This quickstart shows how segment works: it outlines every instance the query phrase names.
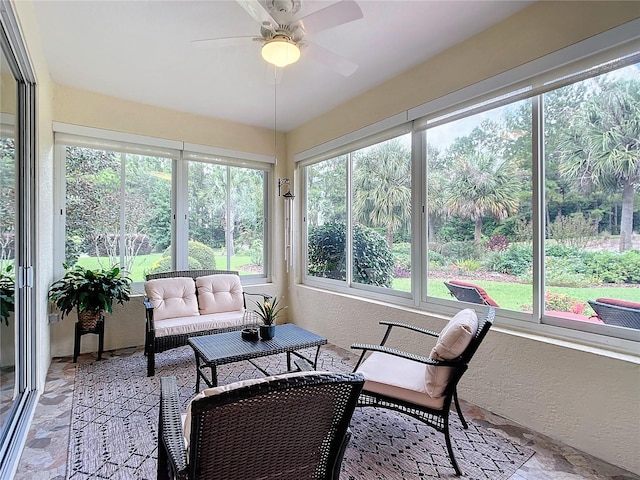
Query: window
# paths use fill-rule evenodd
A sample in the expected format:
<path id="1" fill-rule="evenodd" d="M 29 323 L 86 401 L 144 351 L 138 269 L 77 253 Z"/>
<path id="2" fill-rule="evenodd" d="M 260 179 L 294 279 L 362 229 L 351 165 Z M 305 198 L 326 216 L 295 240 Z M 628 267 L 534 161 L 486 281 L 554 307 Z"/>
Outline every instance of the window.
<path id="1" fill-rule="evenodd" d="M 306 180 L 307 276 L 339 280 L 361 288 L 405 292 L 411 292 L 411 213 L 412 201 L 411 178 L 411 146 L 409 134 L 404 134 L 369 146 L 310 165 L 305 170 Z"/>
<path id="2" fill-rule="evenodd" d="M 607 323 L 609 319 L 596 317 L 589 303 L 599 298 L 640 302 L 640 218 L 638 214 L 640 175 L 640 124 L 640 62 L 544 93 L 541 99 L 544 107 L 545 192 L 544 217 L 546 238 L 545 259 L 545 286 L 544 307 L 546 315 L 596 323 Z"/>
<path id="3" fill-rule="evenodd" d="M 129 275 L 134 282 L 142 282 L 146 274 L 167 267 L 171 267 L 171 177 L 171 158 L 166 158 L 68 145 L 65 149 L 66 183 L 66 200 L 65 263 L 69 265 L 78 264 L 91 269 L 120 265 Z"/>
<path id="4" fill-rule="evenodd" d="M 266 277 L 264 238 L 269 163 L 222 157 L 183 151 L 182 143 L 57 124 L 56 142 L 60 168 L 64 168 L 63 183 L 60 187 L 62 203 L 59 210 L 64 228 L 65 255 L 60 264 L 80 264 L 88 268 L 106 268 L 117 263 L 136 282 L 143 282 L 147 274 L 178 269 L 203 269 L 238 270 L 244 276 Z"/>
<path id="5" fill-rule="evenodd" d="M 36 406 L 37 395 L 36 368 L 38 364 L 35 347 L 35 307 L 33 298 L 35 229 L 35 165 L 36 161 L 35 138 L 35 78 L 20 33 L 20 29 L 10 3 L 3 0 L 0 5 L 0 75 L 2 79 L 0 101 L 0 478 L 13 478 L 21 451 L 19 447 L 27 437 L 30 419 Z"/>
<path id="6" fill-rule="evenodd" d="M 214 264 L 217 269 L 239 271 L 241 275 L 264 275 L 265 255 L 264 245 L 265 231 L 265 210 L 266 172 L 261 170 L 202 162 L 191 161 L 188 165 L 189 255 L 189 269 L 195 269 Z M 216 256 L 210 261 L 205 258 L 198 258 L 199 250 L 213 251 Z"/>
<path id="7" fill-rule="evenodd" d="M 142 281 L 145 273 L 153 269 L 156 262 L 160 261 L 171 240 L 171 161 L 167 159 L 79 147 L 66 147 L 66 250 L 65 261 L 68 265 L 78 263 L 88 268 L 107 267 L 119 263 L 130 275 L 133 281 Z"/>
<path id="8" fill-rule="evenodd" d="M 427 175 L 427 294 L 432 297 L 451 298 L 444 282 L 462 282 L 479 286 L 485 290 L 501 308 L 519 311 L 532 308 L 532 201 L 531 100 L 523 100 L 436 126 L 425 131 Z M 509 284 L 509 291 L 505 291 L 503 284 Z"/>
<path id="9" fill-rule="evenodd" d="M 318 147 L 300 155 L 306 197 L 307 261 L 305 282 L 320 285 L 319 278 L 342 281 L 321 283 L 327 288 L 362 290 L 359 295 L 379 294 L 403 292 L 407 294 L 414 305 L 435 311 L 450 312 L 461 307 L 460 301 L 498 306 L 503 321 L 546 324 L 623 339 L 640 341 L 640 324 L 621 326 L 608 321 L 591 307 L 595 300 L 604 298 L 619 306 L 640 305 L 640 162 L 639 158 L 640 55 L 630 43 L 613 52 L 520 82 L 487 95 L 470 86 L 473 96 L 460 103 L 460 91 L 450 95 L 457 102 L 443 109 L 443 99 L 433 102 L 438 108 L 413 118 L 413 136 L 386 135 L 390 140 L 376 143 L 352 133 L 329 144 L 326 152 Z M 378 283 L 368 271 L 374 264 L 380 271 L 388 262 L 383 243 L 391 251 L 392 281 Z M 369 250 L 360 261 L 358 234 L 372 235 L 363 242 Z"/>

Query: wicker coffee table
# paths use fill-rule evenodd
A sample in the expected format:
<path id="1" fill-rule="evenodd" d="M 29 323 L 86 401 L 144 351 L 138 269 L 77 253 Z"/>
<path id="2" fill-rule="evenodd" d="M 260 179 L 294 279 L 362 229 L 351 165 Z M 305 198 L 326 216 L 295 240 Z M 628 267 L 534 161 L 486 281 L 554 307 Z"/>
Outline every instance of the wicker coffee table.
<path id="1" fill-rule="evenodd" d="M 243 340 L 240 331 L 236 331 L 189 338 L 188 343 L 194 350 L 196 362 L 196 392 L 200 392 L 200 378 L 210 387 L 217 387 L 217 366 L 224 364 L 266 356 L 287 352 L 287 369 L 291 372 L 291 353 L 312 365 L 315 370 L 321 345 L 327 344 L 327 339 L 292 324 L 276 325 L 276 334 L 272 340 Z M 317 348 L 314 360 L 305 357 L 295 350 L 307 348 L 316 346 Z M 251 362 L 256 368 L 266 375 L 270 375 L 253 362 Z M 205 374 L 205 369 L 210 368 L 210 379 Z"/>

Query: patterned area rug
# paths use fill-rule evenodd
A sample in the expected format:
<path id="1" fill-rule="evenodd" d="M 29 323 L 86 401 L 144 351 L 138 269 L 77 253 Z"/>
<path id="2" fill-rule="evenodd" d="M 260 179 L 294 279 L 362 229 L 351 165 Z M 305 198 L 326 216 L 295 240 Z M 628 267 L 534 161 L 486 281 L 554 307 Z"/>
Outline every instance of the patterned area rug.
<path id="1" fill-rule="evenodd" d="M 77 367 L 72 412 L 72 418 L 67 475 L 69 479 L 100 479 L 121 480 L 156 479 L 156 464 L 159 381 L 161 376 L 176 376 L 184 411 L 195 390 L 195 364 L 190 346 L 157 355 L 156 377 L 146 378 L 146 358 L 140 353 L 124 357 L 115 357 Z M 456 477 L 448 459 L 443 436 L 410 417 L 380 409 L 357 408 L 351 423 L 353 437 L 344 458 L 341 480 L 400 480 L 438 478 L 461 478 L 498 480 L 507 479 L 534 454 L 531 449 L 517 444 L 481 426 L 470 423 L 468 431 L 462 428 L 456 414 L 452 415 L 451 434 L 457 459 L 465 477 Z M 264 375 L 247 361 L 218 367 L 219 385 Z M 350 372 L 353 364 L 334 349 L 322 347 L 318 368 L 331 371 Z M 286 356 L 282 354 L 255 360 L 263 369 L 274 374 L 286 370 Z"/>

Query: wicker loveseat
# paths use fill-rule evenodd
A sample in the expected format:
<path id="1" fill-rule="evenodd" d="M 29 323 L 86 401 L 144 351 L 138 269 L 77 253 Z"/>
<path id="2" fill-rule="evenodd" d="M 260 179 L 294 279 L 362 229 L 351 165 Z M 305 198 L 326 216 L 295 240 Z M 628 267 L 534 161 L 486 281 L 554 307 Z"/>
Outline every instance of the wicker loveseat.
<path id="1" fill-rule="evenodd" d="M 268 294 L 252 294 L 243 291 L 237 271 L 215 270 L 166 271 L 147 275 L 145 285 L 146 297 L 144 301 L 146 313 L 145 352 L 147 359 L 147 376 L 155 375 L 155 354 L 186 345 L 189 337 L 239 330 L 243 328 L 244 311 L 247 307 L 245 295 L 258 295 L 264 298 L 270 298 Z"/>

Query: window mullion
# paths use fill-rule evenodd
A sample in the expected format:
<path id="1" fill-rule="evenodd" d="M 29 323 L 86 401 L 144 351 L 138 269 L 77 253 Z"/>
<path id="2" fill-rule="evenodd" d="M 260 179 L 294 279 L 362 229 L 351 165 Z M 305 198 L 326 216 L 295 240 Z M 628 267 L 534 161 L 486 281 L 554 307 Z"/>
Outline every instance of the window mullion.
<path id="1" fill-rule="evenodd" d="M 348 286 L 353 286 L 353 195 L 352 175 L 353 171 L 353 151 L 347 155 L 347 178 L 346 193 L 347 207 L 346 224 L 345 253 L 346 281 Z"/>
<path id="2" fill-rule="evenodd" d="M 125 201 L 127 193 L 126 186 L 126 167 L 127 153 L 120 153 L 120 171 L 121 175 L 120 182 L 120 211 L 119 215 L 120 233 L 118 240 L 119 244 L 119 261 L 121 269 L 127 269 L 126 260 L 126 237 L 127 233 L 126 228 L 126 217 Z"/>
<path id="3" fill-rule="evenodd" d="M 545 236 L 544 213 L 545 196 L 544 181 L 545 177 L 544 146 L 544 134 L 543 101 L 542 94 L 532 98 L 532 192 L 533 266 L 533 303 L 532 307 L 534 320 L 538 323 L 544 311 L 544 266 Z"/>

